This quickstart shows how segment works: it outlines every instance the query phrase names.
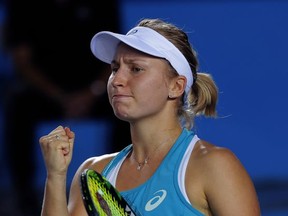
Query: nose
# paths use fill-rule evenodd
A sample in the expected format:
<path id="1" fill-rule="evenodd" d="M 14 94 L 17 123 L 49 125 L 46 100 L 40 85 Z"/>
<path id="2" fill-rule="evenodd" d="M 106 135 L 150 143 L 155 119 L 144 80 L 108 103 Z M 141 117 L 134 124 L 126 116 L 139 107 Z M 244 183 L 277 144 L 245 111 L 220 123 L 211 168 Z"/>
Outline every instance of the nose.
<path id="1" fill-rule="evenodd" d="M 117 70 L 117 72 L 111 74 L 110 78 L 110 82 L 113 87 L 121 86 L 125 86 L 125 85 L 127 81 L 127 76 L 125 74 L 125 70 L 121 67 L 120 66 Z"/>

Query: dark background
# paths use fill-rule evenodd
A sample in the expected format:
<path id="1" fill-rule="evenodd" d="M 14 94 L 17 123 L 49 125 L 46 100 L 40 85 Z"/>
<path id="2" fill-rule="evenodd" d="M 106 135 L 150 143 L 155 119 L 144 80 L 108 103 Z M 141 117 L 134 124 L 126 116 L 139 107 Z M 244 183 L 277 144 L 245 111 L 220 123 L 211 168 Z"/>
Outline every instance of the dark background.
<path id="1" fill-rule="evenodd" d="M 122 0 L 120 9 L 121 13 L 122 33 L 125 33 L 143 17 L 162 18 L 184 28 L 189 34 L 190 41 L 198 52 L 200 63 L 200 71 L 211 72 L 220 90 L 220 97 L 218 107 L 218 119 L 197 119 L 195 129 L 200 137 L 218 145 L 230 148 L 239 158 L 250 174 L 255 184 L 260 201 L 263 216 L 288 216 L 288 143 L 287 139 L 288 105 L 288 69 L 287 64 L 288 52 L 288 1 L 252 1 L 219 1 L 157 0 L 152 1 Z M 105 153 L 107 148 L 105 147 L 106 133 L 110 126 L 104 122 L 86 121 L 80 122 L 66 122 L 74 128 L 78 136 L 76 152 L 70 169 L 71 177 L 77 166 L 88 156 Z M 0 152 L 0 195 L 7 194 L 1 192 L 9 190 L 9 177 L 7 173 L 2 147 L 2 134 L 3 128 L 1 106 L 1 94 L 7 80 L 10 76 L 9 56 L 1 52 L 1 27 L 0 29 Z M 39 159 L 38 177 L 35 186 L 42 190 L 45 177 L 45 172 L 40 150 L 35 153 Z M 39 136 L 35 138 L 36 146 L 40 136 L 54 128 L 60 122 L 43 122 L 38 129 Z M 0 209 L 5 207 L 13 195 L 7 198 L 1 197 Z M 0 3 L 0 25 L 5 19 L 5 12 Z M 95 142 L 100 143 L 96 149 Z"/>

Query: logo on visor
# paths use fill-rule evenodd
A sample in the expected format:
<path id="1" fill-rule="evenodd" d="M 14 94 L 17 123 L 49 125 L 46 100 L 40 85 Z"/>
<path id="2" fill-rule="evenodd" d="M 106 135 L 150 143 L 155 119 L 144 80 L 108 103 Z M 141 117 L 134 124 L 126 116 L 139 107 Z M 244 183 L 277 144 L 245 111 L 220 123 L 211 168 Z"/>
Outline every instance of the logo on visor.
<path id="1" fill-rule="evenodd" d="M 131 35 L 137 33 L 138 31 L 139 30 L 135 29 L 131 31 L 126 35 Z"/>

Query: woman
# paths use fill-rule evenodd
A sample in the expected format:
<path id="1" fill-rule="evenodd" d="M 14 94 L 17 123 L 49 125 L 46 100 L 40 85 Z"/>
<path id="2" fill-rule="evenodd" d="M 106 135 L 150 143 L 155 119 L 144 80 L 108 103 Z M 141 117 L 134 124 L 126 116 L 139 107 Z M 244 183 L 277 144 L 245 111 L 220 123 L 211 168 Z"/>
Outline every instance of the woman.
<path id="1" fill-rule="evenodd" d="M 260 210 L 257 197 L 253 183 L 245 169 L 235 155 L 228 149 L 218 147 L 199 138 L 192 131 L 194 117 L 202 114 L 206 116 L 216 116 L 217 92 L 217 87 L 209 74 L 197 72 L 198 63 L 196 55 L 189 43 L 187 35 L 183 31 L 172 24 L 156 19 L 143 19 L 139 24 L 125 35 L 105 31 L 97 34 L 92 38 L 91 49 L 94 55 L 99 59 L 111 65 L 111 74 L 107 84 L 109 100 L 116 116 L 121 120 L 129 122 L 132 143 L 120 152 L 87 159 L 78 169 L 71 185 L 68 206 L 66 204 L 66 178 L 68 166 L 71 161 L 75 135 L 69 128 L 60 126 L 47 135 L 40 138 L 40 142 L 47 170 L 42 216 L 87 215 L 82 199 L 80 184 L 80 175 L 87 168 L 98 171 L 111 182 L 139 215 L 187 215 L 260 216 Z"/>

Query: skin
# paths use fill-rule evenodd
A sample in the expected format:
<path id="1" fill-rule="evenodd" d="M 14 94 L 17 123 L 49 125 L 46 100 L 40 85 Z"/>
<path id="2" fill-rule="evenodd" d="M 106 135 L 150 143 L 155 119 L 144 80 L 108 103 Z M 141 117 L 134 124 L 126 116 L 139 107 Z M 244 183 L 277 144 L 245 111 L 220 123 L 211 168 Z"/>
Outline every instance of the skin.
<path id="1" fill-rule="evenodd" d="M 133 150 L 124 161 L 119 171 L 115 187 L 120 191 L 131 189 L 145 182 L 155 171 L 182 131 L 175 111 L 177 103 L 184 91 L 186 83 L 186 78 L 182 76 L 172 77 L 168 76 L 169 66 L 165 60 L 149 56 L 124 45 L 120 45 L 111 66 L 112 72 L 107 84 L 109 100 L 116 116 L 121 119 L 130 123 Z M 193 206 L 206 215 L 229 216 L 260 216 L 260 210 L 254 186 L 248 174 L 235 155 L 228 149 L 220 148 L 205 141 L 201 140 L 196 143 L 187 166 L 185 184 L 188 197 Z M 101 172 L 107 163 L 114 157 L 115 153 L 87 159 L 78 169 L 72 182 L 69 195 L 68 208 L 66 197 L 66 180 L 67 170 L 72 157 L 75 134 L 70 129 L 59 126 L 48 134 L 40 138 L 40 143 L 47 170 L 47 175 L 43 205 L 42 216 L 63 216 L 67 215 L 74 216 L 83 216 L 87 215 L 82 199 L 79 183 L 79 176 L 84 169 L 91 168 Z M 136 169 L 138 163 L 143 161 L 149 155 L 149 161 L 140 172 Z M 60 139 L 56 139 L 55 134 L 60 135 Z"/>

